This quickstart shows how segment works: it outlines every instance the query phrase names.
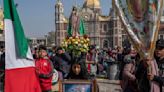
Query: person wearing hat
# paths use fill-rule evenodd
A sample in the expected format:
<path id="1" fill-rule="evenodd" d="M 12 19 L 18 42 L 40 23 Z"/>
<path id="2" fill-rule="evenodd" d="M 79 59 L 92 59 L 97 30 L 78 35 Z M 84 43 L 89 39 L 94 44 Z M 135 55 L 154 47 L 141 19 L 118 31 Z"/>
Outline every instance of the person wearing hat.
<path id="1" fill-rule="evenodd" d="M 159 75 L 164 77 L 164 40 L 161 39 L 157 41 L 156 46 L 155 54 L 157 63 L 158 63 L 158 65 L 160 72 L 159 70 Z"/>
<path id="2" fill-rule="evenodd" d="M 36 72 L 39 78 L 40 84 L 42 91 L 43 92 L 51 92 L 52 81 L 53 71 L 53 65 L 51 61 L 50 60 L 47 55 L 47 51 L 45 50 L 47 50 L 45 46 L 40 46 L 39 49 L 39 58 L 37 58 L 35 63 L 36 67 Z"/>
<path id="3" fill-rule="evenodd" d="M 156 46 L 155 55 L 157 59 L 156 59 L 158 64 L 159 70 L 159 76 L 156 76 L 152 74 L 148 74 L 148 76 L 147 76 L 149 80 L 158 82 L 160 85 L 160 92 L 163 92 L 164 90 L 163 86 L 164 84 L 164 40 L 162 39 L 158 40 L 157 39 Z"/>
<path id="4" fill-rule="evenodd" d="M 66 78 L 68 74 L 70 69 L 71 57 L 68 53 L 64 51 L 62 47 L 57 47 L 56 51 L 56 55 L 51 58 L 51 59 L 53 63 L 54 68 L 59 72 L 60 72 L 60 78 L 59 76 L 60 80 L 63 80 L 63 78 Z"/>

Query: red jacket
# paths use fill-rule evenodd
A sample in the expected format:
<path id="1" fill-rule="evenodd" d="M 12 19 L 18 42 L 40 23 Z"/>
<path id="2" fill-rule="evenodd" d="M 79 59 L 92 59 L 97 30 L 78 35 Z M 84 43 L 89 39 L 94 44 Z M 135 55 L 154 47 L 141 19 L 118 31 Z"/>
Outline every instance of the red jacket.
<path id="1" fill-rule="evenodd" d="M 36 60 L 36 73 L 38 74 L 41 87 L 43 91 L 51 90 L 52 80 L 53 70 L 53 66 L 50 60 L 48 59 L 40 58 Z"/>

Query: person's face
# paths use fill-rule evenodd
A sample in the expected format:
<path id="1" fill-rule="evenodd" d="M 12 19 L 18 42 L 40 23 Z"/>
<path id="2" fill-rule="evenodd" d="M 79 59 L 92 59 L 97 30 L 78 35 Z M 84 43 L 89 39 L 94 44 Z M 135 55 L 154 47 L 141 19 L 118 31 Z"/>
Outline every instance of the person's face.
<path id="1" fill-rule="evenodd" d="M 130 53 L 132 57 L 133 56 L 136 56 L 137 55 L 137 51 L 134 49 L 132 49 Z"/>
<path id="2" fill-rule="evenodd" d="M 95 49 L 93 49 L 92 48 L 91 53 L 95 53 Z"/>
<path id="3" fill-rule="evenodd" d="M 164 48 L 159 48 L 161 49 L 157 48 L 155 51 L 156 56 L 160 58 L 164 58 Z"/>
<path id="4" fill-rule="evenodd" d="M 160 57 L 158 53 L 158 51 L 159 50 L 155 49 L 154 53 L 156 57 Z"/>
<path id="5" fill-rule="evenodd" d="M 53 48 L 52 51 L 55 52 L 56 52 L 56 48 Z"/>
<path id="6" fill-rule="evenodd" d="M 63 52 L 63 50 L 58 50 L 58 54 L 62 54 Z"/>
<path id="7" fill-rule="evenodd" d="M 74 74 L 79 75 L 81 71 L 81 66 L 79 64 L 75 64 L 72 66 L 72 70 Z"/>
<path id="8" fill-rule="evenodd" d="M 47 56 L 47 52 L 44 50 L 40 50 L 39 52 L 39 56 L 42 57 L 43 57 Z"/>

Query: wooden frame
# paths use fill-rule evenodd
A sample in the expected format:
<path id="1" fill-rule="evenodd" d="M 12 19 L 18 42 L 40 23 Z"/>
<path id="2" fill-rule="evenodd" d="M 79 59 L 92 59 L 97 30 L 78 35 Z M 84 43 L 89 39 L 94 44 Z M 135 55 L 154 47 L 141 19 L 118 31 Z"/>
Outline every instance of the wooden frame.
<path id="1" fill-rule="evenodd" d="M 60 89 L 61 85 L 61 81 L 59 80 L 56 84 L 52 84 L 52 88 L 51 86 L 52 90 L 52 92 L 62 92 L 60 91 L 61 87 Z"/>
<path id="2" fill-rule="evenodd" d="M 60 92 L 96 92 L 96 85 L 95 81 L 87 80 L 65 80 L 61 82 L 60 88 Z"/>

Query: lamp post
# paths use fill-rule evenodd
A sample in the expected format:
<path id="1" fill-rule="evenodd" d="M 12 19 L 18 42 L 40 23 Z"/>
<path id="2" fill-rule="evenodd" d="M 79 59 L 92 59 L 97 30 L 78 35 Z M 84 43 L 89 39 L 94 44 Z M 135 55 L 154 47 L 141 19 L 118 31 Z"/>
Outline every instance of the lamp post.
<path id="1" fill-rule="evenodd" d="M 47 44 L 48 42 L 47 43 L 48 39 L 47 41 L 48 35 L 45 35 L 45 44 L 47 47 Z"/>
<path id="2" fill-rule="evenodd" d="M 96 22 L 97 18 L 96 20 L 97 15 L 96 17 L 97 12 L 95 8 L 94 11 L 94 37 L 93 35 L 94 39 L 94 45 L 96 45 Z"/>

